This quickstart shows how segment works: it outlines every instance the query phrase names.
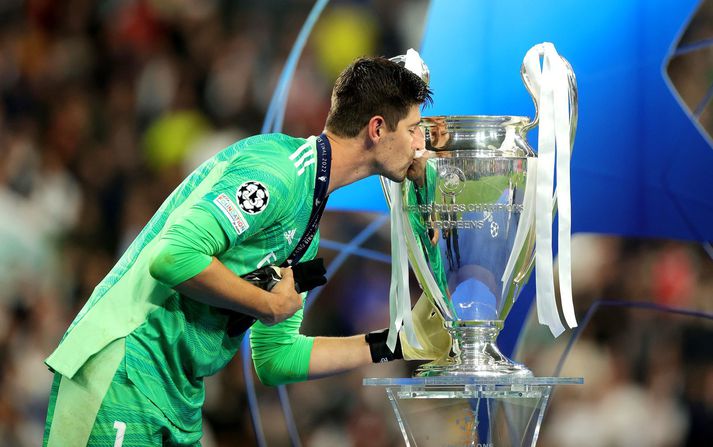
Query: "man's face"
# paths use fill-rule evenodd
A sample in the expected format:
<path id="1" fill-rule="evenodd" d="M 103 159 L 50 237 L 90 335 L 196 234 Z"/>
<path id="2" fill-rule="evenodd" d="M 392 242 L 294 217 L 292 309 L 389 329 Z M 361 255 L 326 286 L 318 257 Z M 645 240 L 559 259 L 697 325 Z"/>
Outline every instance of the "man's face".
<path id="1" fill-rule="evenodd" d="M 415 151 L 425 147 L 425 140 L 423 132 L 419 125 L 421 118 L 420 109 L 418 105 L 413 105 L 407 116 L 399 122 L 396 128 L 393 132 L 387 130 L 380 143 L 379 153 L 377 161 L 379 164 L 379 173 L 393 181 L 402 182 L 406 177 L 406 175 L 414 160 Z"/>

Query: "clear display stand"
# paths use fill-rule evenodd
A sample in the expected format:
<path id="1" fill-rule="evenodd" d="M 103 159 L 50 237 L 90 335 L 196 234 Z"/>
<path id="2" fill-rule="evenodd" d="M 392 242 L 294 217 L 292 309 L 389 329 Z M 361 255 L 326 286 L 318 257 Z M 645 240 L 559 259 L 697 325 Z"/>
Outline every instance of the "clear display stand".
<path id="1" fill-rule="evenodd" d="M 482 378 L 469 376 L 439 377 L 389 378 L 367 378 L 362 382 L 366 386 L 384 386 L 393 409 L 406 446 L 411 447 L 453 447 L 470 446 L 474 447 L 535 446 L 549 398 L 555 385 L 582 384 L 582 377 L 514 377 Z"/>

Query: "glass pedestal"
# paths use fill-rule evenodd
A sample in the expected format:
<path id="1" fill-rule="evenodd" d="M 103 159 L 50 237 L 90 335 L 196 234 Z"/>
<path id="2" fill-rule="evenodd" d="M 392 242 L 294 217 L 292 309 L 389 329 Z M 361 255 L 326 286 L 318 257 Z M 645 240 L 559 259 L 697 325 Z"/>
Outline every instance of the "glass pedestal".
<path id="1" fill-rule="evenodd" d="M 535 446 L 550 395 L 555 385 L 584 383 L 582 378 L 566 377 L 508 377 L 486 378 L 468 376 L 442 377 L 391 378 L 367 378 L 362 382 L 366 386 L 384 386 L 407 447 L 453 447 L 470 446 L 474 447 Z"/>

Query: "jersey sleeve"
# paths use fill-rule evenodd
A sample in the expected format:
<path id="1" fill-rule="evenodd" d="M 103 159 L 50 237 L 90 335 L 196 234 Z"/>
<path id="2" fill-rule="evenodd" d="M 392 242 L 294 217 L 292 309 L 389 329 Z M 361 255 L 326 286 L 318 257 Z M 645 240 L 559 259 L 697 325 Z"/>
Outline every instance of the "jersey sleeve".
<path id="1" fill-rule="evenodd" d="M 314 338 L 300 334 L 299 330 L 303 317 L 302 308 L 291 317 L 282 322 L 272 326 L 267 326 L 258 321 L 251 328 L 250 337 L 252 356 L 256 373 L 263 384 L 273 386 L 307 380 L 309 371 L 309 366 Z"/>
<path id="2" fill-rule="evenodd" d="M 149 267 L 150 274 L 156 279 L 171 287 L 181 283 L 197 275 L 209 265 L 212 258 L 227 249 L 228 242 L 224 232 L 215 217 L 204 209 L 193 207 L 171 225 L 159 240 L 153 250 L 152 257 Z"/>
<path id="3" fill-rule="evenodd" d="M 245 155 L 235 159 L 209 191 L 194 205 L 209 212 L 216 218 L 229 240 L 229 246 L 235 246 L 283 218 L 292 205 L 294 170 L 287 169 L 279 158 L 271 157 L 262 160 L 252 155 Z"/>

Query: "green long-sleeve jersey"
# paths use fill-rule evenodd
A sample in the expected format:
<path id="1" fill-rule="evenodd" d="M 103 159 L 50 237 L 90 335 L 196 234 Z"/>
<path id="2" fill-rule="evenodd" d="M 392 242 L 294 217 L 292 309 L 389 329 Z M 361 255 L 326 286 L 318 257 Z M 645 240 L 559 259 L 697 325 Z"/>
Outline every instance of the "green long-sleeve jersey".
<path id="1" fill-rule="evenodd" d="M 230 333 L 231 312 L 206 305 L 183 296 L 150 274 L 150 266 L 158 244 L 177 224 L 185 225 L 193 213 L 213 216 L 223 233 L 211 236 L 224 241 L 215 257 L 239 276 L 267 264 L 282 264 L 290 254 L 306 229 L 312 210 L 317 168 L 316 136 L 305 139 L 273 134 L 252 137 L 235 143 L 201 165 L 169 196 L 119 261 L 94 291 L 67 331 L 58 347 L 46 361 L 50 368 L 69 378 L 91 357 L 114 340 L 125 337 L 127 375 L 177 426 L 190 430 L 200 426 L 200 408 L 204 400 L 203 377 L 218 372 L 235 354 L 244 335 Z M 287 382 L 305 379 L 313 340 L 297 333 L 303 316 L 300 311 L 283 323 L 270 327 L 257 323 L 253 327 L 253 356 L 257 369 L 284 361 L 288 352 L 300 367 L 283 373 L 275 382 Z M 313 259 L 316 253 L 319 237 L 317 233 L 301 260 Z M 196 273 L 206 265 L 191 266 Z"/>

